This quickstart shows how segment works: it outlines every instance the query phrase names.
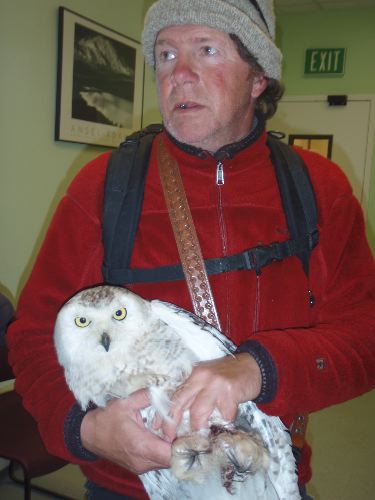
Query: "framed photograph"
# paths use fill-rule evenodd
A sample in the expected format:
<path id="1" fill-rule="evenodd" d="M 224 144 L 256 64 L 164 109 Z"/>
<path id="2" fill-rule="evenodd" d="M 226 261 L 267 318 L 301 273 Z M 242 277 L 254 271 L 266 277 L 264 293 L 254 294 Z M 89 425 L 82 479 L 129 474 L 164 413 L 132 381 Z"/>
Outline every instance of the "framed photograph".
<path id="1" fill-rule="evenodd" d="M 308 135 L 302 134 L 290 134 L 288 141 L 289 145 L 294 145 L 310 150 L 314 151 L 324 156 L 330 160 L 332 155 L 333 139 L 333 135 L 320 135 L 312 134 Z"/>
<path id="2" fill-rule="evenodd" d="M 140 43 L 88 19 L 63 7 L 59 7 L 59 50 L 57 86 L 55 135 L 56 140 L 112 147 L 116 147 L 130 133 L 141 128 L 143 103 L 144 63 Z"/>

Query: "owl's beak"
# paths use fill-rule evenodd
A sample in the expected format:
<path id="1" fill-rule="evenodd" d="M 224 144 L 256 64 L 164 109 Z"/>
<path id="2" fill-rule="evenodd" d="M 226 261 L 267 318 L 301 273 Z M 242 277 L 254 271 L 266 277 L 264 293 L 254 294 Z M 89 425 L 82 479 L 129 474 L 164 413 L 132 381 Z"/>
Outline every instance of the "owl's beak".
<path id="1" fill-rule="evenodd" d="M 106 333 L 104 332 L 101 337 L 101 343 L 102 345 L 108 353 L 108 351 L 110 346 L 111 340 L 110 336 Z"/>

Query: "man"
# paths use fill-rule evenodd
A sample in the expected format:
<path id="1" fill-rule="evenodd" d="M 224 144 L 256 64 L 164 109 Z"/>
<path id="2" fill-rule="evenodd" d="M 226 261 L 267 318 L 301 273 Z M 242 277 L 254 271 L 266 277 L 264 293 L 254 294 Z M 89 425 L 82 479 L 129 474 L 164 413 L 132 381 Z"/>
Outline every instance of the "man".
<path id="1" fill-rule="evenodd" d="M 146 391 L 139 391 L 126 400 L 112 400 L 106 408 L 81 412 L 66 386 L 53 350 L 52 329 L 59 306 L 79 289 L 102 281 L 101 215 L 104 178 L 109 154 L 104 154 L 84 168 L 70 186 L 55 215 L 33 271 L 18 305 L 18 318 L 9 333 L 11 358 L 17 377 L 17 388 L 24 397 L 25 405 L 37 419 L 49 451 L 81 465 L 89 480 L 88 499 L 146 498 L 139 481 L 134 474 L 169 466 L 172 439 L 182 410 L 190 408 L 193 428 L 203 427 L 215 406 L 227 419 L 234 419 L 238 403 L 252 399 L 267 413 L 280 416 L 288 427 L 296 414 L 311 412 L 352 398 L 375 387 L 375 264 L 365 238 L 361 211 L 343 174 L 332 163 L 317 155 L 300 151 L 309 171 L 317 199 L 320 240 L 311 257 L 308 279 L 298 258 L 292 257 L 263 268 L 262 272 L 234 271 L 209 278 L 223 330 L 239 347 L 238 356 L 198 365 L 174 399 L 174 425 L 164 427 L 166 438 L 162 439 L 143 429 L 139 410 L 149 404 Z M 274 111 L 280 92 L 281 55 L 274 43 L 273 5 L 271 0 L 160 0 L 152 6 L 146 18 L 142 42 L 147 62 L 155 67 L 160 108 L 166 130 L 160 135 L 169 153 L 178 163 L 204 258 L 225 257 L 261 243 L 288 240 L 288 232 L 266 140 L 264 119 Z M 143 205 L 130 267 L 151 268 L 180 262 L 162 191 L 157 166 L 156 144 L 152 149 Z M 185 282 L 131 285 L 131 289 L 146 298 L 159 298 L 192 310 Z M 302 495 L 311 476 L 309 447 L 305 443 L 298 467 Z"/>

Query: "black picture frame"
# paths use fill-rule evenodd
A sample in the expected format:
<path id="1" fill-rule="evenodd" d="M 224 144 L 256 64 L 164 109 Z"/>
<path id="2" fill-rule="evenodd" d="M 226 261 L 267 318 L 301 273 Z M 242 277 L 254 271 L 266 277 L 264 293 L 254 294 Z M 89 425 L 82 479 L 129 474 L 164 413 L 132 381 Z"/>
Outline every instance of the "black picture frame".
<path id="1" fill-rule="evenodd" d="M 141 128 L 142 124 L 144 73 L 144 60 L 139 42 L 63 7 L 59 7 L 58 65 L 57 74 L 55 140 L 111 147 L 116 147 L 130 133 Z"/>

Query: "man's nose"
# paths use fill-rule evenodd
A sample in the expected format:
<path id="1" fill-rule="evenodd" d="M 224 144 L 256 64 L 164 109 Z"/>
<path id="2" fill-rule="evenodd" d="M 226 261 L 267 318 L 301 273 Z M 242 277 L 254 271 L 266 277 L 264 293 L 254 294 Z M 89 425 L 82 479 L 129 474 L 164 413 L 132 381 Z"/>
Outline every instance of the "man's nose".
<path id="1" fill-rule="evenodd" d="M 176 63 L 172 73 L 172 78 L 175 83 L 179 85 L 183 85 L 189 83 L 195 83 L 199 78 L 196 66 L 190 58 L 185 57 L 179 59 Z"/>

